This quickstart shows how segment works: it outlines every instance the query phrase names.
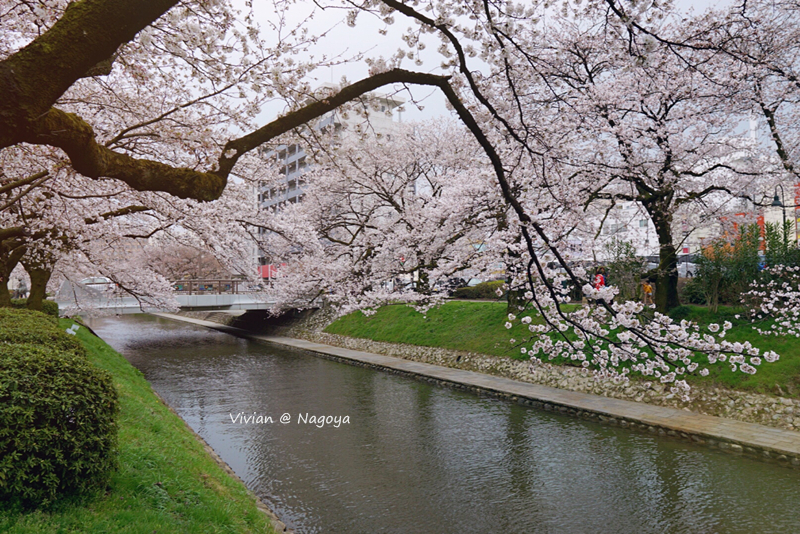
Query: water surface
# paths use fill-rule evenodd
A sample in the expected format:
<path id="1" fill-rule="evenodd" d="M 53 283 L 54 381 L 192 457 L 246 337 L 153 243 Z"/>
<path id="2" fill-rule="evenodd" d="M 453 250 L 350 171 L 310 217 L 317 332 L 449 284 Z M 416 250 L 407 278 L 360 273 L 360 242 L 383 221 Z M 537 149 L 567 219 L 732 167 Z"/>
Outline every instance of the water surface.
<path id="1" fill-rule="evenodd" d="M 159 394 L 207 441 L 247 484 L 291 527 L 299 533 L 789 533 L 800 532 L 800 472 L 672 440 L 637 433 L 422 383 L 409 379 L 252 342 L 199 327 L 140 315 L 92 320 L 92 328 L 140 369 Z M 349 424 L 319 426 L 298 421 L 299 415 L 349 417 Z M 231 422 L 238 415 L 272 417 L 273 423 L 247 424 Z M 280 423 L 282 414 L 289 414 L 290 424 Z"/>

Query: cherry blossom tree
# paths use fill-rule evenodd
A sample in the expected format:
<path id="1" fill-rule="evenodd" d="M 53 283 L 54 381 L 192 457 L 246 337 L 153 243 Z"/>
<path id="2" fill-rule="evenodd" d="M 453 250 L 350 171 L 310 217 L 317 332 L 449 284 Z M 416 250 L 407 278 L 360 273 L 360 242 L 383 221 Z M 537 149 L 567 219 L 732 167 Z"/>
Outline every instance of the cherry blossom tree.
<path id="1" fill-rule="evenodd" d="M 279 95 L 298 105 L 306 86 L 299 80 L 309 67 L 291 57 L 312 39 L 305 37 L 281 37 L 268 47 L 259 39 L 251 19 L 237 20 L 234 11 L 224 2 L 183 3 L 147 27 L 137 7 L 117 2 L 51 2 L 10 2 L 2 6 L 4 67 L 11 99 L 5 100 L 3 139 L 11 139 L 2 153 L 2 239 L 4 283 L 19 261 L 29 267 L 36 280 L 28 305 L 38 307 L 49 277 L 61 256 L 75 260 L 80 268 L 62 268 L 62 273 L 121 272 L 120 256 L 107 253 L 121 237 L 138 238 L 181 231 L 174 240 L 212 251 L 225 265 L 241 264 L 252 244 L 243 242 L 250 234 L 231 213 L 245 214 L 254 204 L 247 185 L 239 189 L 230 183 L 221 202 L 205 205 L 159 193 L 163 190 L 179 197 L 218 198 L 235 162 L 248 180 L 258 180 L 261 172 L 244 151 L 234 154 L 223 146 L 234 130 L 255 132 L 233 143 L 251 150 L 265 140 L 368 90 L 359 86 L 301 113 L 290 113 L 266 129 L 256 129 L 253 119 L 264 102 Z M 76 31 L 97 43 L 125 37 L 125 30 L 120 35 L 103 34 L 103 21 L 112 27 L 128 13 L 124 24 L 142 24 L 138 35 L 87 71 L 62 70 L 63 79 L 56 80 L 43 64 L 49 61 L 75 61 L 58 56 L 69 48 L 77 54 L 96 54 L 90 43 L 71 43 Z M 39 82 L 51 89 L 57 106 L 34 118 L 40 125 L 28 127 L 20 122 L 27 96 L 42 103 L 47 91 L 27 91 Z M 120 286 L 136 294 L 164 288 L 163 280 L 147 285 L 141 273 Z M 41 68 L 20 68 L 34 56 L 42 60 Z M 233 271 L 254 275 L 255 267 L 237 265 Z M 0 286 L 0 303 L 9 304 L 5 283 Z M 225 160 L 215 174 L 199 170 Z M 273 25 L 272 29 L 294 36 L 292 29 Z M 103 177 L 116 177 L 122 181 L 97 180 Z M 24 76 L 46 78 L 37 82 Z M 52 88 L 60 83 L 61 95 Z M 381 85 L 370 80 L 368 87 Z"/>
<path id="2" fill-rule="evenodd" d="M 52 273 L 57 257 L 103 234 L 101 221 L 124 216 L 127 224 L 140 225 L 143 217 L 128 217 L 134 212 L 159 221 L 160 227 L 133 233 L 144 236 L 176 225 L 185 229 L 190 222 L 180 212 L 197 212 L 203 209 L 145 193 L 162 191 L 178 197 L 207 200 L 220 197 L 235 164 L 248 179 L 258 180 L 258 170 L 244 161 L 261 144 L 386 83 L 401 81 L 431 85 L 448 84 L 445 77 L 395 70 L 367 78 L 323 99 L 311 99 L 302 77 L 313 64 L 298 62 L 293 56 L 318 37 L 283 26 L 280 15 L 271 25 L 271 45 L 261 40 L 251 13 L 240 19 L 227 2 L 165 2 L 144 4 L 95 0 L 70 3 L 64 0 L 5 3 L 0 14 L 4 30 L 0 44 L 3 93 L 0 127 L 0 145 L 5 163 L 0 194 L 4 195 L 2 243 L 4 282 L 15 265 L 28 255 L 25 264 L 36 268 L 37 282 L 31 305 L 36 307 L 46 283 L 43 273 Z M 202 238 L 203 246 L 216 248 L 217 255 L 226 253 L 219 243 L 237 243 L 239 234 L 222 232 L 231 219 L 218 214 L 205 218 L 204 233 L 216 233 L 221 240 L 215 245 Z M 290 111 L 266 126 L 257 129 L 253 119 L 265 102 L 278 96 L 288 102 Z M 0 290 L 0 302 L 8 303 L 8 291 Z M 231 140 L 236 130 L 250 133 Z M 169 222 L 169 212 L 178 218 Z"/>
<path id="3" fill-rule="evenodd" d="M 590 26 L 580 20 L 568 19 L 549 23 L 554 31 L 546 46 L 537 52 L 537 72 L 554 96 L 549 107 L 553 114 L 552 121 L 574 134 L 565 139 L 561 133 L 558 140 L 570 149 L 559 156 L 563 178 L 580 184 L 584 211 L 593 203 L 601 202 L 603 221 L 619 201 L 636 202 L 655 225 L 660 261 L 656 274 L 655 306 L 663 313 L 679 305 L 677 287 L 676 218 L 686 219 L 685 213 L 705 220 L 724 215 L 723 206 L 746 194 L 758 180 L 767 181 L 766 165 L 757 166 L 757 148 L 751 140 L 734 131 L 750 110 L 748 99 L 737 99 L 734 92 L 718 85 L 699 72 L 675 61 L 675 55 L 666 47 L 645 43 L 632 54 L 626 34 L 607 30 L 600 22 Z M 660 27 L 660 35 L 676 40 L 686 40 L 680 33 L 686 29 L 677 22 Z"/>
<path id="4" fill-rule="evenodd" d="M 652 205 L 648 212 L 667 231 L 677 201 L 694 202 L 702 196 L 697 180 L 711 180 L 711 192 L 728 188 L 721 170 L 745 174 L 728 159 L 731 147 L 722 142 L 729 121 L 744 109 L 739 99 L 725 108 L 715 107 L 724 96 L 737 97 L 726 84 L 719 89 L 690 73 L 670 79 L 682 57 L 724 49 L 716 40 L 734 17 L 692 19 L 676 24 L 674 13 L 649 3 L 593 2 L 574 8 L 564 3 L 563 22 L 550 28 L 548 5 L 435 0 L 424 5 L 396 0 L 368 0 L 347 9 L 375 14 L 388 23 L 400 16 L 414 24 L 405 36 L 407 48 L 389 59 L 372 59 L 370 75 L 322 98 L 308 100 L 301 79 L 305 69 L 289 61 L 295 42 L 268 47 L 251 37 L 258 31 L 240 30 L 224 2 L 85 0 L 73 3 L 51 2 L 55 16 L 16 2 L 3 12 L 4 34 L 0 81 L 0 149 L 31 145 L 63 151 L 75 172 L 101 185 L 107 177 L 124 182 L 132 190 L 205 200 L 220 198 L 232 172 L 258 147 L 378 87 L 394 83 L 437 86 L 480 148 L 495 182 L 490 189 L 479 175 L 477 192 L 495 190 L 508 213 L 500 225 L 512 283 L 524 296 L 518 306 L 535 305 L 545 324 L 529 324 L 533 337 L 525 349 L 535 357 L 566 355 L 603 375 L 625 379 L 630 368 L 673 385 L 679 394 L 688 389 L 682 375 L 700 371 L 696 352 L 705 353 L 710 364 L 724 358 L 748 373 L 755 367 L 739 359 L 745 348 L 724 342 L 727 324 L 706 334 L 685 321 L 677 324 L 658 312 L 652 320 L 637 303 L 614 302 L 614 288 L 583 288 L 594 305 L 569 314 L 563 310 L 562 282 L 584 285 L 587 277 L 570 263 L 564 249 L 587 201 L 628 194 Z M 393 270 L 379 266 L 407 247 L 413 268 L 442 276 L 459 264 L 458 247 L 448 250 L 454 230 L 478 200 L 457 183 L 466 175 L 455 173 L 448 195 L 399 197 L 410 205 L 408 213 L 378 202 L 371 220 L 358 219 L 376 198 L 362 193 L 351 217 L 338 227 L 325 226 L 335 218 L 312 218 L 298 206 L 266 228 L 317 258 L 344 242 L 338 257 L 361 295 L 373 290 Z M 139 92 L 149 104 L 163 79 L 166 90 L 179 96 L 168 106 L 122 128 L 105 126 L 103 114 Z M 94 111 L 79 103 L 101 83 L 109 65 L 130 65 L 130 83 L 115 82 L 110 96 L 126 94 Z M 423 47 L 422 33 L 441 38 L 442 75 L 402 69 Z M 289 100 L 288 112 L 260 129 L 252 121 L 253 113 L 271 92 Z M 193 137 L 198 122 L 181 119 L 183 113 L 204 108 L 194 117 L 212 116 L 210 131 Z M 163 127 L 173 122 L 181 127 L 169 143 L 158 144 Z M 398 248 L 376 242 L 373 230 L 379 228 L 398 240 Z M 662 270 L 668 291 L 673 253 L 666 244 Z M 13 176 L 18 189 L 39 180 L 35 171 Z M 214 223 L 197 220 L 203 208 L 191 205 L 186 208 L 201 229 Z M 298 259 L 296 268 L 304 279 L 314 276 L 309 263 Z M 30 231 L 10 223 L 2 228 L 10 238 Z M 326 187 L 342 200 L 349 199 L 347 189 Z M 461 243 L 494 237 L 470 233 Z M 228 121 L 247 134 L 233 134 L 224 127 Z M 419 219 L 423 216 L 440 222 L 442 231 Z M 694 45 L 692 40 L 712 41 L 715 47 Z M 378 173 L 387 186 L 394 172 Z M 368 265 L 357 260 L 375 255 L 376 261 Z M 268 80 L 260 100 L 256 88 Z M 708 140 L 700 150 L 690 144 Z M 548 268 L 547 254 L 558 268 Z M 137 81 L 134 67 L 143 65 Z"/>
<path id="5" fill-rule="evenodd" d="M 93 181 L 74 174 L 67 166 L 56 172 L 69 174 L 41 184 L 0 212 L 0 218 L 7 227 L 24 229 L 24 233 L 0 243 L 14 253 L 3 256 L 6 280 L 17 264 L 23 265 L 30 276 L 31 292 L 27 302 L 30 308 L 38 309 L 51 276 L 56 274 L 53 284 L 58 284 L 66 277 L 74 281 L 100 273 L 111 278 L 127 293 L 144 298 L 170 300 L 171 286 L 144 254 L 149 238 L 159 237 L 162 245 L 179 244 L 212 254 L 232 272 L 251 278 L 256 274 L 254 248 L 246 228 L 229 215 L 234 211 L 250 215 L 255 209 L 251 185 L 247 183 L 231 184 L 217 203 L 203 203 L 175 198 L 163 193 L 140 193 L 107 181 L 102 189 Z"/>
<path id="6" fill-rule="evenodd" d="M 418 32 L 438 34 L 465 108 L 454 107 L 488 155 L 504 198 L 517 219 L 522 237 L 520 255 L 526 265 L 515 281 L 527 288 L 524 298 L 541 312 L 545 325 L 529 325 L 536 337 L 528 354 L 564 355 L 622 380 L 631 369 L 673 384 L 677 393 L 688 388 L 681 375 L 699 370 L 694 352 L 708 353 L 708 364 L 732 357 L 743 372 L 754 372 L 754 366 L 739 360 L 741 348 L 721 340 L 730 324 L 703 334 L 688 322 L 676 323 L 657 312 L 653 321 L 642 315 L 641 304 L 614 302 L 614 288 L 595 289 L 586 284 L 585 274 L 572 267 L 558 246 L 576 225 L 577 209 L 596 198 L 622 196 L 643 203 L 656 224 L 662 244 L 661 293 L 659 299 L 662 310 L 669 308 L 670 282 L 675 279 L 671 220 L 676 208 L 717 192 L 739 193 L 731 177 L 760 175 L 759 169 L 737 167 L 734 158 L 743 148 L 727 139 L 749 105 L 727 86 L 717 87 L 678 62 L 672 40 L 688 43 L 696 34 L 680 32 L 699 28 L 663 10 L 654 17 L 640 7 L 629 13 L 613 0 L 564 11 L 563 24 L 545 27 L 543 5 L 431 3 L 423 9 L 394 0 L 385 0 L 364 5 L 389 19 L 395 11 L 418 24 L 406 36 L 413 46 Z M 559 285 L 565 278 L 584 287 L 585 294 L 599 304 L 568 315 L 558 305 L 566 298 Z M 544 332 L 570 332 L 577 334 L 577 342 L 565 334 L 558 342 Z M 545 253 L 553 256 L 560 268 L 552 271 L 543 261 Z M 477 70 L 470 67 L 476 55 L 489 67 Z"/>
<path id="7" fill-rule="evenodd" d="M 314 169 L 304 174 L 304 200 L 267 213 L 256 224 L 264 230 L 260 248 L 274 264 L 284 264 L 272 280 L 272 296 L 289 306 L 318 301 L 322 297 L 343 311 L 372 307 L 394 299 L 431 305 L 437 287 L 443 286 L 450 277 L 462 274 L 468 278 L 487 272 L 497 263 L 505 247 L 507 210 L 485 161 L 468 131 L 449 121 L 414 124 L 397 124 L 390 134 L 378 136 L 345 131 L 320 144 Z"/>
<path id="8" fill-rule="evenodd" d="M 663 44 L 684 64 L 733 96 L 731 100 L 750 112 L 751 119 L 759 118 L 765 132 L 759 143 L 760 158 L 771 166 L 769 177 L 773 182 L 764 183 L 749 195 L 757 203 L 764 192 L 770 192 L 776 183 L 797 185 L 800 177 L 798 173 L 798 101 L 800 87 L 798 75 L 798 31 L 800 27 L 800 6 L 795 2 L 774 3 L 740 3 L 730 9 L 720 8 L 709 11 L 696 21 L 694 32 L 681 41 L 669 38 L 650 28 L 640 25 L 629 32 L 633 39 L 649 38 Z M 753 282 L 754 286 L 747 298 L 754 306 L 751 312 L 760 320 L 767 317 L 774 320 L 772 328 L 758 330 L 763 334 L 797 335 L 796 322 L 795 265 L 771 265 L 761 278 Z M 796 237 L 792 222 L 791 241 Z M 792 203 L 797 207 L 797 194 Z M 784 234 L 784 247 L 789 243 Z"/>
<path id="9" fill-rule="evenodd" d="M 54 270 L 56 286 L 64 280 L 75 281 L 101 274 L 111 279 L 117 287 L 116 294 L 136 297 L 144 308 L 178 309 L 174 296 L 174 282 L 188 275 L 204 276 L 221 274 L 252 282 L 257 280 L 255 248 L 248 228 L 230 215 L 235 211 L 244 216 L 253 216 L 255 210 L 252 191 L 249 184 L 231 184 L 216 203 L 201 203 L 189 200 L 177 201 L 167 195 L 147 193 L 145 200 L 150 208 L 146 211 L 106 220 L 102 226 L 84 227 L 79 235 L 75 237 L 72 248 L 58 260 Z M 94 300 L 90 298 L 81 300 L 77 294 L 76 309 L 67 311 L 71 313 L 87 312 L 94 313 Z M 176 250 L 193 259 L 192 265 L 176 264 L 173 255 Z M 201 258 L 211 270 L 203 270 L 195 262 Z"/>

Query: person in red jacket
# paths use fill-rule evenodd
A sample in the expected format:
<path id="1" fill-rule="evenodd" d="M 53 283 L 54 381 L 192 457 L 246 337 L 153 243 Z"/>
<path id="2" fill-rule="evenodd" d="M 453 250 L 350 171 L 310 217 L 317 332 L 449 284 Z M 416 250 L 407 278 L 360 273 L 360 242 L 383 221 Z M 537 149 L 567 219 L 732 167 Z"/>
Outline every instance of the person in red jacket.
<path id="1" fill-rule="evenodd" d="M 606 286 L 605 268 L 600 266 L 597 270 L 593 280 L 593 287 L 598 290 Z"/>

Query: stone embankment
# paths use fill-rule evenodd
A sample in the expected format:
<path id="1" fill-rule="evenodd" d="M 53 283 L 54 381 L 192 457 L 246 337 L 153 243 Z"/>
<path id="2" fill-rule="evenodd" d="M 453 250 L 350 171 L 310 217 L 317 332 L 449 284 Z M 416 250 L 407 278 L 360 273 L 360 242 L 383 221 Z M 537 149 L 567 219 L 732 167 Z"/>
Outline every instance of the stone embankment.
<path id="1" fill-rule="evenodd" d="M 533 369 L 529 363 L 512 359 L 440 348 L 380 342 L 331 334 L 322 331 L 332 319 L 321 312 L 302 318 L 290 325 L 284 325 L 270 329 L 269 334 L 296 338 L 356 350 L 397 357 L 409 360 L 482 373 L 568 390 L 674 408 L 796 431 L 800 430 L 800 400 L 770 395 L 693 384 L 691 400 L 687 403 L 669 394 L 663 384 L 632 380 L 626 383 L 616 383 L 610 380 L 599 380 L 582 369 L 544 364 Z M 238 318 L 222 313 L 187 312 L 180 314 L 237 327 Z"/>

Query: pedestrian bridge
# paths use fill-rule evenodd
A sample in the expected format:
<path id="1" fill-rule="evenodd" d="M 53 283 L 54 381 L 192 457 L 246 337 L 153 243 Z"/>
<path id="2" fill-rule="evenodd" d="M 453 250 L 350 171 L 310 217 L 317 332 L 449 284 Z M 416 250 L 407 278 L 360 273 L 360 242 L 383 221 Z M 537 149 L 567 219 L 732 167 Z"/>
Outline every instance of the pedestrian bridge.
<path id="1" fill-rule="evenodd" d="M 62 312 L 77 310 L 80 312 L 110 314 L 129 314 L 174 311 L 165 300 L 160 300 L 131 295 L 118 288 L 114 283 L 107 279 L 94 278 L 87 280 L 102 281 L 85 283 L 64 281 L 55 298 Z M 209 280 L 189 280 L 174 282 L 174 298 L 181 310 L 190 311 L 216 311 L 265 310 L 271 308 L 274 302 L 268 298 L 264 292 L 252 287 L 250 283 L 237 280 L 207 279 Z"/>

